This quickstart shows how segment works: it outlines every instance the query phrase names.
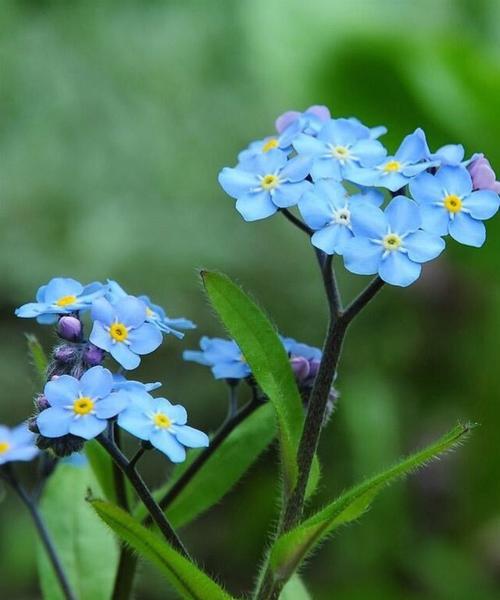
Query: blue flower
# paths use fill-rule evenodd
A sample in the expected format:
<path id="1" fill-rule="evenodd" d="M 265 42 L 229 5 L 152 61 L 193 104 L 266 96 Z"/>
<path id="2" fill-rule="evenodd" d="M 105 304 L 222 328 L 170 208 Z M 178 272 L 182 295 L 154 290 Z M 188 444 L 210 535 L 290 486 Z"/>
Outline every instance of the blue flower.
<path id="1" fill-rule="evenodd" d="M 419 203 L 423 229 L 438 235 L 445 235 L 449 233 L 455 240 L 463 244 L 478 247 L 483 245 L 486 235 L 485 225 L 481 222 L 495 215 L 499 207 L 499 197 L 496 192 L 489 190 L 473 191 L 473 185 L 470 173 L 462 166 L 445 166 L 440 168 L 435 175 L 424 173 L 410 183 L 410 190 L 414 199 Z"/>
<path id="2" fill-rule="evenodd" d="M 94 345 L 110 353 L 115 360 L 124 368 L 128 370 L 136 368 L 140 363 L 140 355 L 151 353 L 160 346 L 162 339 L 162 334 L 158 327 L 146 321 L 147 316 L 146 305 L 140 300 L 132 296 L 127 296 L 118 300 L 114 305 L 104 298 L 98 298 L 92 305 L 91 313 L 94 323 L 89 339 Z"/>
<path id="3" fill-rule="evenodd" d="M 211 367 L 213 374 L 216 379 L 243 379 L 247 377 L 251 374 L 251 370 L 246 362 L 238 345 L 234 341 L 216 338 L 201 337 L 200 344 L 201 351 L 184 351 L 183 356 L 184 360 L 196 362 L 203 365 Z"/>
<path id="4" fill-rule="evenodd" d="M 183 462 L 186 457 L 186 452 L 184 447 L 193 448 L 205 447 L 209 445 L 209 438 L 205 433 L 186 425 L 187 419 L 186 409 L 179 405 L 173 405 L 165 398 L 154 398 L 146 392 L 133 394 L 132 402 L 118 417 L 118 425 L 141 440 L 148 441 L 156 448 L 167 456 L 171 461 L 176 463 Z"/>
<path id="5" fill-rule="evenodd" d="M 394 156 L 387 157 L 379 164 L 368 169 L 353 169 L 349 180 L 360 185 L 380 187 L 386 188 L 394 192 L 402 188 L 417 175 L 431 167 L 437 166 L 439 162 L 429 162 L 428 157 L 428 148 L 424 132 L 418 128 L 414 133 L 406 136 Z"/>
<path id="6" fill-rule="evenodd" d="M 351 180 L 351 175 L 358 167 L 371 167 L 379 163 L 386 156 L 386 151 L 380 142 L 371 138 L 370 130 L 362 124 L 348 119 L 333 119 L 324 124 L 316 138 L 303 134 L 299 135 L 293 142 L 294 147 L 299 155 L 311 156 L 314 160 L 311 170 L 311 175 L 314 181 L 325 178 L 330 178 L 340 181 L 344 179 Z"/>
<path id="7" fill-rule="evenodd" d="M 351 225 L 351 206 L 367 202 L 379 207 L 383 201 L 383 195 L 375 190 L 367 190 L 361 193 L 350 196 L 341 184 L 333 180 L 320 180 L 315 185 L 313 190 L 305 193 L 298 206 L 305 223 L 315 231 L 311 239 L 313 245 L 328 254 L 342 254 L 346 242 L 353 237 Z"/>
<path id="8" fill-rule="evenodd" d="M 220 173 L 218 179 L 220 184 L 226 193 L 237 200 L 236 208 L 247 222 L 265 218 L 274 214 L 280 208 L 284 208 L 296 205 L 305 191 L 311 186 L 310 182 L 304 180 L 309 173 L 312 162 L 309 157 L 295 157 L 288 161 L 287 154 L 276 148 L 242 163 L 235 168 L 224 168 Z"/>
<path id="9" fill-rule="evenodd" d="M 74 279 L 57 277 L 50 280 L 49 283 L 40 287 L 36 295 L 36 302 L 26 304 L 16 309 L 15 313 L 17 317 L 28 318 L 36 318 L 39 323 L 44 324 L 51 324 L 57 322 L 59 315 L 67 314 L 75 312 L 89 309 L 94 299 L 104 294 L 105 290 L 104 286 L 97 282 L 84 286 Z"/>
<path id="10" fill-rule="evenodd" d="M 259 155 L 265 154 L 271 150 L 276 149 L 280 149 L 288 155 L 293 149 L 290 143 L 288 136 L 285 138 L 281 135 L 277 136 L 268 136 L 263 139 L 254 141 L 249 144 L 247 148 L 242 151 L 238 154 L 238 160 L 240 164 L 244 163 L 250 159 L 252 159 Z"/>
<path id="11" fill-rule="evenodd" d="M 40 452 L 34 443 L 35 437 L 33 433 L 28 430 L 26 423 L 23 423 L 13 428 L 0 425 L 0 465 L 10 462 L 21 461 L 30 461 Z"/>
<path id="12" fill-rule="evenodd" d="M 117 391 L 122 390 L 129 392 L 140 391 L 144 391 L 149 392 L 159 388 L 162 384 L 160 382 L 144 383 L 138 381 L 132 380 L 128 380 L 121 374 L 113 374 L 113 391 Z"/>
<path id="13" fill-rule="evenodd" d="M 288 111 L 280 115 L 275 122 L 275 128 L 279 134 L 285 134 L 290 137 L 302 132 L 314 136 L 319 132 L 323 124 L 331 118 L 330 111 L 326 106 L 318 105 L 314 105 L 307 108 L 304 112 L 294 111 Z"/>
<path id="14" fill-rule="evenodd" d="M 421 263 L 434 259 L 441 253 L 445 246 L 444 242 L 439 236 L 420 230 L 421 224 L 419 209 L 415 202 L 403 196 L 397 196 L 392 200 L 384 211 L 368 204 L 353 209 L 351 215 L 352 228 L 355 235 L 345 246 L 343 256 L 346 269 L 357 274 L 377 274 L 387 283 L 399 286 L 408 286 L 418 278 L 421 272 Z"/>
<path id="15" fill-rule="evenodd" d="M 95 437 L 104 431 L 107 425 L 107 420 L 115 416 L 123 410 L 130 402 L 129 396 L 123 391 L 113 392 L 113 378 L 110 371 L 100 366 L 96 366 L 85 372 L 80 380 L 68 375 L 63 375 L 50 381 L 45 385 L 44 394 L 50 406 L 39 414 L 36 421 L 41 434 L 49 438 L 56 438 L 71 434 L 88 440 Z"/>

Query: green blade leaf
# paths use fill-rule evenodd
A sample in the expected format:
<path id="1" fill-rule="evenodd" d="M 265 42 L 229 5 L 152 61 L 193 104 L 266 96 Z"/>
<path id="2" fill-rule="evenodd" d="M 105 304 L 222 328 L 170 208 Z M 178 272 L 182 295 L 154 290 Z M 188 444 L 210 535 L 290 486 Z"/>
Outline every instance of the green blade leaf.
<path id="1" fill-rule="evenodd" d="M 95 600 L 109 600 L 112 592 L 118 557 L 118 550 L 114 538 L 92 510 L 85 499 L 89 488 L 99 492 L 98 485 L 88 465 L 78 466 L 63 463 L 59 465 L 47 484 L 41 502 L 41 510 L 71 584 L 78 598 L 91 598 Z M 43 597 L 48 600 L 64 600 L 59 584 L 42 547 L 39 545 L 37 553 L 38 568 Z"/>
<path id="2" fill-rule="evenodd" d="M 30 356 L 38 381 L 41 385 L 43 387 L 46 383 L 48 360 L 43 348 L 35 335 L 30 334 L 26 334 L 26 339 Z"/>
<path id="3" fill-rule="evenodd" d="M 270 564 L 274 578 L 278 581 L 287 581 L 310 551 L 323 539 L 341 525 L 348 523 L 361 517 L 368 508 L 378 493 L 386 486 L 416 470 L 442 454 L 454 448 L 463 441 L 471 429 L 471 424 L 457 426 L 433 444 L 414 454 L 402 460 L 394 466 L 350 489 L 334 501 L 292 530 L 278 538 L 271 548 L 270 557 Z"/>
<path id="4" fill-rule="evenodd" d="M 99 500 L 90 500 L 93 508 L 105 523 L 117 534 L 119 538 L 127 543 L 140 555 L 155 565 L 170 583 L 180 594 L 184 598 L 191 600 L 231 600 L 231 596 L 224 591 L 219 585 L 193 563 L 175 550 L 157 535 L 143 526 L 127 513 L 118 507 L 107 502 Z"/>
<path id="5" fill-rule="evenodd" d="M 273 440 L 276 435 L 276 422 L 272 406 L 266 403 L 242 422 L 231 433 L 174 500 L 168 510 L 166 515 L 175 527 L 184 526 L 215 504 L 230 491 Z M 189 452 L 188 460 L 176 466 L 168 483 L 153 494 L 157 500 L 164 496 L 203 450 Z M 147 514 L 144 505 L 140 504 L 133 513 L 135 517 L 142 520 Z"/>
<path id="6" fill-rule="evenodd" d="M 206 292 L 212 305 L 230 334 L 235 339 L 248 363 L 257 382 L 274 407 L 278 421 L 279 436 L 285 483 L 287 494 L 291 491 L 295 485 L 298 471 L 296 455 L 304 420 L 304 413 L 300 396 L 286 352 L 274 326 L 258 306 L 247 296 L 243 290 L 222 273 L 204 271 L 201 273 Z"/>
<path id="7" fill-rule="evenodd" d="M 100 488 L 106 499 L 116 503 L 116 495 L 114 483 L 113 468 L 113 463 L 110 456 L 98 442 L 94 439 L 89 441 L 85 445 L 85 452 L 91 468 L 100 486 Z"/>

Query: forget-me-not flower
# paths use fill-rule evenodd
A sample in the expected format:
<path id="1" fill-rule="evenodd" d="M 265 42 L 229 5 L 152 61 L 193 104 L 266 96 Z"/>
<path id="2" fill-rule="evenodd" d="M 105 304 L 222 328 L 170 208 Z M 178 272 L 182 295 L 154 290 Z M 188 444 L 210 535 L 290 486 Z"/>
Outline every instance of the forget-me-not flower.
<path id="1" fill-rule="evenodd" d="M 104 294 L 105 288 L 101 283 L 95 282 L 86 286 L 71 278 L 67 278 L 58 277 L 50 280 L 47 284 L 40 287 L 37 292 L 36 297 L 36 302 L 26 304 L 16 309 L 15 313 L 17 317 L 28 318 L 35 318 L 40 324 L 51 324 L 56 323 L 60 315 L 62 315 L 89 309 L 94 299 Z"/>
<path id="2" fill-rule="evenodd" d="M 482 246 L 485 240 L 486 232 L 483 220 L 488 219 L 495 215 L 499 207 L 499 197 L 496 192 L 489 190 L 473 191 L 473 185 L 471 175 L 465 167 L 461 166 L 454 167 L 446 166 L 440 168 L 435 175 L 424 173 L 410 183 L 410 190 L 414 199 L 419 203 L 423 229 L 438 235 L 445 235 L 449 233 L 456 241 L 468 245 L 478 247 Z"/>
<path id="3" fill-rule="evenodd" d="M 205 447 L 209 445 L 209 439 L 206 434 L 187 425 L 187 414 L 185 408 L 179 405 L 173 405 L 165 398 L 154 398 L 146 392 L 133 394 L 131 403 L 118 417 L 118 425 L 141 440 L 148 441 L 156 448 L 163 453 L 174 463 L 184 462 L 186 455 L 185 447 L 192 448 Z"/>
<path id="4" fill-rule="evenodd" d="M 69 375 L 62 375 L 48 382 L 44 389 L 44 395 L 50 406 L 37 416 L 36 421 L 40 433 L 47 438 L 56 438 L 71 434 L 87 440 L 94 438 L 105 430 L 108 420 L 122 411 L 130 402 L 129 396 L 123 391 L 112 392 L 113 386 L 113 377 L 109 370 L 100 366 L 96 366 L 85 372 L 79 380 Z"/>
<path id="5" fill-rule="evenodd" d="M 350 196 L 342 185 L 334 180 L 321 180 L 315 183 L 314 189 L 304 194 L 298 205 L 299 210 L 306 224 L 315 231 L 311 238 L 312 244 L 319 249 L 328 254 L 342 254 L 346 242 L 354 236 L 351 226 L 351 206 L 367 202 L 379 207 L 383 201 L 383 194 L 377 191 L 369 189 L 361 193 Z"/>
<path id="6" fill-rule="evenodd" d="M 247 222 L 262 219 L 273 215 L 280 208 L 284 208 L 296 205 L 305 191 L 310 188 L 311 183 L 305 180 L 310 170 L 312 162 L 309 157 L 295 157 L 288 161 L 287 154 L 278 149 L 273 149 L 268 152 L 257 156 L 239 165 L 235 168 L 224 168 L 219 174 L 218 181 L 226 193 L 237 200 L 236 208 Z"/>
<path id="7" fill-rule="evenodd" d="M 183 359 L 187 361 L 192 361 L 211 368 L 213 374 L 216 379 L 243 379 L 249 376 L 251 373 L 250 367 L 245 360 L 239 347 L 235 341 L 218 338 L 210 338 L 203 336 L 200 341 L 200 345 L 201 351 L 184 351 L 183 355 Z"/>
<path id="8" fill-rule="evenodd" d="M 371 167 L 381 162 L 386 154 L 386 150 L 381 143 L 370 137 L 370 130 L 362 124 L 348 119 L 331 119 L 323 126 L 315 138 L 304 134 L 297 136 L 293 143 L 295 149 L 300 156 L 311 156 L 314 160 L 311 170 L 311 175 L 314 181 L 325 178 L 330 178 L 340 181 L 344 179 L 351 180 L 352 168 Z"/>
<path id="9" fill-rule="evenodd" d="M 34 442 L 35 438 L 34 434 L 28 430 L 26 422 L 15 427 L 10 428 L 0 424 L 0 465 L 10 462 L 21 461 L 31 461 L 39 452 Z"/>
<path id="10" fill-rule="evenodd" d="M 429 168 L 438 165 L 439 162 L 428 160 L 428 148 L 424 132 L 418 128 L 414 133 L 406 136 L 394 156 L 388 157 L 371 168 L 367 169 L 358 168 L 351 172 L 350 181 L 360 185 L 386 188 L 394 192 L 402 188 L 417 175 Z"/>
<path id="11" fill-rule="evenodd" d="M 105 298 L 98 298 L 92 305 L 91 313 L 94 323 L 89 339 L 94 345 L 110 353 L 113 358 L 124 368 L 128 370 L 136 368 L 140 363 L 140 355 L 149 354 L 159 347 L 162 341 L 162 333 L 158 327 L 146 321 L 147 316 L 146 305 L 140 300 L 132 296 L 127 296 L 118 300 L 116 304 L 112 304 Z"/>
<path id="12" fill-rule="evenodd" d="M 143 383 L 138 381 L 126 379 L 121 373 L 116 373 L 111 376 L 113 376 L 113 387 L 112 391 L 116 391 L 123 390 L 129 392 L 140 391 L 144 391 L 149 392 L 159 388 L 162 384 L 159 382 Z"/>
<path id="13" fill-rule="evenodd" d="M 357 274 L 378 274 L 382 280 L 390 284 L 400 286 L 408 286 L 418 278 L 421 272 L 421 264 L 437 257 L 445 247 L 445 243 L 439 236 L 420 230 L 421 220 L 418 204 L 403 196 L 396 196 L 384 210 L 368 204 L 352 210 L 351 219 L 354 236 L 345 246 L 343 256 L 346 269 Z"/>

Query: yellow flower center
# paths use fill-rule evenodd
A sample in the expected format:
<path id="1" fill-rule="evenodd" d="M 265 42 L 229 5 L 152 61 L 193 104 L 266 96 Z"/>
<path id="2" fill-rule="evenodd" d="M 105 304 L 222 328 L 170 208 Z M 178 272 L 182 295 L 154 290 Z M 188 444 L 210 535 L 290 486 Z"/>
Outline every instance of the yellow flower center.
<path id="1" fill-rule="evenodd" d="M 398 235 L 394 234 L 387 234 L 383 239 L 383 245 L 386 251 L 393 251 L 398 249 L 401 245 L 402 241 L 400 237 Z"/>
<path id="2" fill-rule="evenodd" d="M 67 295 L 59 298 L 55 303 L 57 305 L 61 307 L 64 307 L 75 303 L 77 299 L 78 298 L 74 295 Z"/>
<path id="3" fill-rule="evenodd" d="M 113 339 L 118 342 L 124 342 L 128 337 L 128 330 L 126 326 L 122 323 L 113 323 L 110 328 L 110 334 Z"/>
<path id="4" fill-rule="evenodd" d="M 263 153 L 266 153 L 272 149 L 275 149 L 279 147 L 279 143 L 278 139 L 274 138 L 271 138 L 263 145 L 262 150 Z"/>
<path id="5" fill-rule="evenodd" d="M 148 307 L 146 307 L 146 316 L 149 317 L 155 317 L 156 315 L 156 314 L 153 310 Z"/>
<path id="6" fill-rule="evenodd" d="M 9 443 L 5 441 L 1 441 L 0 444 L 0 454 L 4 454 L 5 453 L 10 449 L 10 445 Z"/>
<path id="7" fill-rule="evenodd" d="M 384 165 L 383 170 L 387 173 L 400 171 L 401 167 L 401 163 L 399 161 L 393 160 L 388 162 Z"/>
<path id="8" fill-rule="evenodd" d="M 74 401 L 73 406 L 73 410 L 76 415 L 86 415 L 93 411 L 94 405 L 94 401 L 89 397 L 82 396 Z"/>
<path id="9" fill-rule="evenodd" d="M 451 194 L 444 197 L 444 205 L 447 210 L 451 213 L 456 213 L 461 211 L 462 205 L 462 201 L 457 195 Z"/>
<path id="10" fill-rule="evenodd" d="M 172 422 L 166 414 L 159 412 L 154 415 L 153 419 L 155 426 L 159 428 L 166 429 L 170 428 L 172 424 Z"/>
<path id="11" fill-rule="evenodd" d="M 261 183 L 263 189 L 268 190 L 274 189 L 278 186 L 279 182 L 279 178 L 276 175 L 270 174 L 263 176 Z"/>
<path id="12" fill-rule="evenodd" d="M 349 157 L 350 153 L 349 149 L 343 146 L 335 146 L 332 150 L 331 152 L 334 157 L 338 159 L 345 159 Z"/>

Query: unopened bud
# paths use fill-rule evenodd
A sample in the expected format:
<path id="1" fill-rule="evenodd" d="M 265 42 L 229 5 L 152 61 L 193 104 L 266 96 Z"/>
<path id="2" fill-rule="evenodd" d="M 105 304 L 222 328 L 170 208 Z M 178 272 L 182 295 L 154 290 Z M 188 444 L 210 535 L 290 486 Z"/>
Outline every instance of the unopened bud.
<path id="1" fill-rule="evenodd" d="M 61 362 L 67 364 L 74 362 L 78 355 L 78 349 L 72 345 L 62 344 L 54 349 L 53 355 L 56 360 Z"/>
<path id="2" fill-rule="evenodd" d="M 90 366 L 96 366 L 101 365 L 105 358 L 105 354 L 103 350 L 97 347 L 92 344 L 88 344 L 84 350 L 83 357 L 85 362 Z"/>
<path id="3" fill-rule="evenodd" d="M 295 375 L 298 381 L 306 380 L 309 376 L 310 372 L 310 365 L 307 359 L 300 357 L 294 357 L 290 359 L 290 364 Z"/>
<path id="4" fill-rule="evenodd" d="M 50 407 L 50 405 L 46 397 L 42 394 L 39 394 L 35 399 L 35 405 L 39 412 L 41 412 L 45 410 Z"/>
<path id="5" fill-rule="evenodd" d="M 80 341 L 82 334 L 82 325 L 81 321 L 77 318 L 73 316 L 64 316 L 59 319 L 57 327 L 57 331 L 60 337 L 66 340 L 71 341 Z"/>

